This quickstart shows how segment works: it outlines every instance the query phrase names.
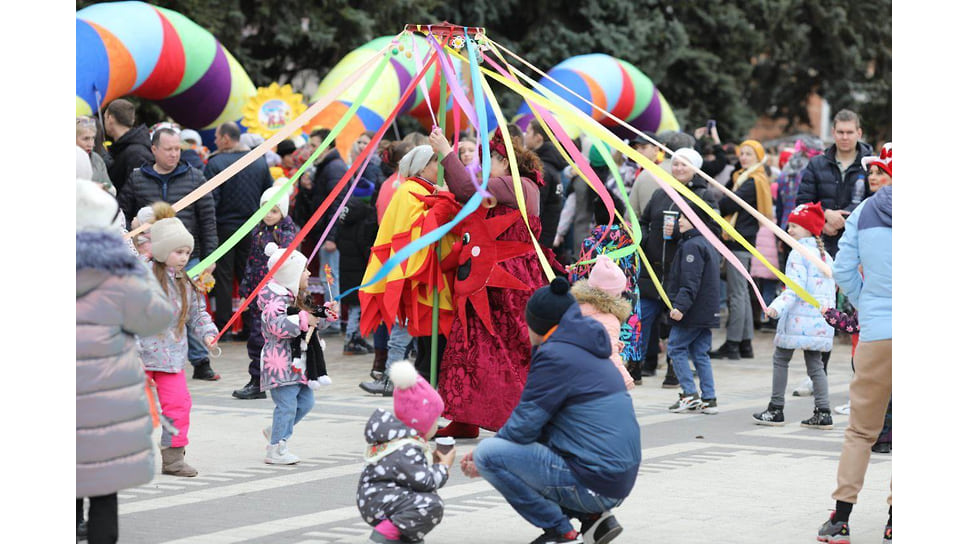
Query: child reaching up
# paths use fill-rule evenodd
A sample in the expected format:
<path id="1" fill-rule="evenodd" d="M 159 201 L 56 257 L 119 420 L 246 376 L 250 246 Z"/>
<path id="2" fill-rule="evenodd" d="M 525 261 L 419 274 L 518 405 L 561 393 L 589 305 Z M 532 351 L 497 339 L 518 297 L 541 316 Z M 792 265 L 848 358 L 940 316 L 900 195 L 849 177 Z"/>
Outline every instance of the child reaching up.
<path id="1" fill-rule="evenodd" d="M 635 386 L 634 381 L 623 363 L 621 355 L 624 346 L 620 339 L 621 327 L 628 319 L 632 312 L 631 303 L 623 298 L 622 293 L 626 290 L 627 279 L 622 271 L 611 258 L 604 255 L 598 255 L 588 278 L 575 282 L 570 290 L 579 304 L 582 315 L 593 318 L 604 326 L 611 340 L 612 348 L 611 360 L 622 376 L 626 388 L 630 390 Z"/>
<path id="2" fill-rule="evenodd" d="M 185 447 L 188 443 L 188 434 L 192 401 L 187 386 L 184 368 L 188 360 L 188 332 L 202 338 L 210 349 L 215 347 L 215 338 L 218 331 L 204 308 L 201 295 L 184 271 L 194 247 L 194 238 L 178 218 L 167 218 L 155 221 L 151 230 L 152 271 L 166 294 L 174 312 L 169 326 L 161 334 L 140 337 L 140 354 L 147 377 L 154 380 L 163 414 L 171 420 L 178 432 L 175 436 L 164 427 L 161 440 L 162 473 L 186 477 L 197 476 L 197 471 L 185 462 Z"/>
<path id="3" fill-rule="evenodd" d="M 302 307 L 304 298 L 299 296 L 301 290 L 307 289 L 310 273 L 306 267 L 308 258 L 294 250 L 259 293 L 257 304 L 261 314 L 261 326 L 264 343 L 261 352 L 260 387 L 262 391 L 269 390 L 275 405 L 271 427 L 264 429 L 263 433 L 269 442 L 266 451 L 265 462 L 269 464 L 296 464 L 300 458 L 288 451 L 287 443 L 292 435 L 294 426 L 314 407 L 314 396 L 304 369 L 293 356 L 292 339 L 297 338 L 304 332 L 317 326 L 319 318 L 311 314 L 309 307 Z M 269 257 L 267 265 L 271 270 L 279 261 L 286 250 L 271 242 L 265 246 L 265 252 Z M 291 316 L 286 308 L 296 305 L 302 309 Z"/>
<path id="4" fill-rule="evenodd" d="M 808 375 L 812 381 L 815 403 L 814 416 L 801 422 L 801 426 L 828 430 L 833 428 L 828 395 L 828 383 L 821 356 L 832 349 L 834 331 L 817 308 L 812 307 L 791 289 L 785 289 L 769 306 L 766 313 L 773 319 L 779 318 L 774 343 L 772 396 L 766 411 L 753 414 L 756 424 L 774 426 L 785 425 L 783 412 L 788 375 L 789 363 L 796 349 L 803 350 Z M 788 233 L 810 251 L 832 267 L 834 261 L 825 251 L 820 236 L 825 223 L 823 210 L 819 203 L 798 205 L 790 214 L 788 220 Z M 824 307 L 832 307 L 835 301 L 835 280 L 825 276 L 818 267 L 797 252 L 791 252 L 786 265 L 786 275 L 800 285 Z"/>
<path id="5" fill-rule="evenodd" d="M 441 397 L 417 371 L 409 361 L 400 361 L 392 364 L 388 376 L 394 385 L 394 414 L 377 408 L 366 424 L 364 434 L 367 444 L 364 469 L 358 485 L 357 504 L 363 519 L 374 528 L 369 541 L 381 543 L 406 542 L 418 542 L 443 519 L 443 503 L 436 491 L 446 483 L 456 454 L 456 448 L 442 454 L 431 450 L 427 441 L 437 432 L 437 421 L 445 406 Z"/>

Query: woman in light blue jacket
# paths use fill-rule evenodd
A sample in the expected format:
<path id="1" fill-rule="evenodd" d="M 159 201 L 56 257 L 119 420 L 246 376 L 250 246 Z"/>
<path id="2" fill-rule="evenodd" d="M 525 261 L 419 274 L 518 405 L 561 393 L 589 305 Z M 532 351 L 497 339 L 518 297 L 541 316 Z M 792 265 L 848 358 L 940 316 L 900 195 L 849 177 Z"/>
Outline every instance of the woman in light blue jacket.
<path id="1" fill-rule="evenodd" d="M 771 400 L 766 411 L 752 414 L 757 424 L 773 426 L 784 425 L 785 392 L 787 384 L 789 363 L 796 349 L 803 350 L 808 375 L 813 385 L 815 404 L 813 416 L 801 422 L 801 426 L 828 430 L 834 428 L 829 403 L 827 377 L 823 367 L 822 353 L 831 351 L 834 331 L 817 308 L 808 303 L 790 289 L 786 289 L 770 305 L 766 313 L 772 318 L 779 318 L 774 342 L 775 348 L 773 363 L 773 386 Z M 790 214 L 788 220 L 788 232 L 812 253 L 829 265 L 833 265 L 833 259 L 825 251 L 820 237 L 824 224 L 824 213 L 819 203 L 798 205 Z M 786 275 L 803 288 L 824 307 L 834 306 L 836 287 L 833 279 L 826 277 L 817 266 L 797 252 L 792 252 L 787 262 Z"/>

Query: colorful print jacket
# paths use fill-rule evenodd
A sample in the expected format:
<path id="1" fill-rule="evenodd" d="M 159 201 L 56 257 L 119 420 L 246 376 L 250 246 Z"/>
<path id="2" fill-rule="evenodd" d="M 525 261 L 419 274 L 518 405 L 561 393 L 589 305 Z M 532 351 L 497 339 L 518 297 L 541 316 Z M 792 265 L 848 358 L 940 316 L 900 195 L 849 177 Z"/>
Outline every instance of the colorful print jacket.
<path id="1" fill-rule="evenodd" d="M 260 291 L 256 304 L 261 311 L 262 332 L 265 342 L 261 352 L 260 369 L 260 389 L 264 391 L 285 385 L 304 384 L 308 381 L 304 373 L 294 367 L 291 339 L 297 337 L 304 331 L 308 330 L 308 312 L 302 311 L 295 315 L 287 315 L 287 308 L 295 303 L 295 296 L 286 288 L 272 280 Z"/>
<path id="2" fill-rule="evenodd" d="M 170 373 L 176 373 L 182 370 L 188 360 L 188 349 L 187 334 L 192 334 L 202 341 L 209 336 L 216 336 L 219 332 L 205 309 L 199 292 L 193 288 L 188 288 L 188 302 L 189 308 L 186 322 L 187 330 L 176 330 L 182 306 L 180 292 L 175 283 L 175 272 L 169 268 L 167 275 L 167 298 L 173 309 L 170 325 L 162 332 L 153 336 L 139 337 L 140 346 L 139 354 L 146 371 L 158 371 Z M 177 274 L 184 274 L 183 270 Z"/>

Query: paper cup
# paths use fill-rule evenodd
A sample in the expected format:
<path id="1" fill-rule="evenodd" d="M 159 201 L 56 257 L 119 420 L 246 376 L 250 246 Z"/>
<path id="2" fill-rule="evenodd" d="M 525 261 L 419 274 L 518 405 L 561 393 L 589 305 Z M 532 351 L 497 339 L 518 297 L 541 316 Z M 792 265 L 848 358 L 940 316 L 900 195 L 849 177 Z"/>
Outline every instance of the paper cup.
<path id="1" fill-rule="evenodd" d="M 439 437 L 435 439 L 436 450 L 442 454 L 446 454 L 455 447 L 455 439 L 452 437 Z"/>

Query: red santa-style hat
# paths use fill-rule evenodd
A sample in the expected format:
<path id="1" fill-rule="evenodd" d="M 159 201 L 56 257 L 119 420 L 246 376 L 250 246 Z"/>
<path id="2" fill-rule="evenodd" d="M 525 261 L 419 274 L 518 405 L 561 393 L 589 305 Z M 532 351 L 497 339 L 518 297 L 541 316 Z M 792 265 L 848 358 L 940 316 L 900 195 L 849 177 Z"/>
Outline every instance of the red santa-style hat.
<path id="1" fill-rule="evenodd" d="M 892 176 L 892 142 L 888 142 L 883 145 L 879 156 L 871 156 L 862 158 L 862 165 L 867 171 L 872 166 L 876 165 L 889 176 Z"/>

